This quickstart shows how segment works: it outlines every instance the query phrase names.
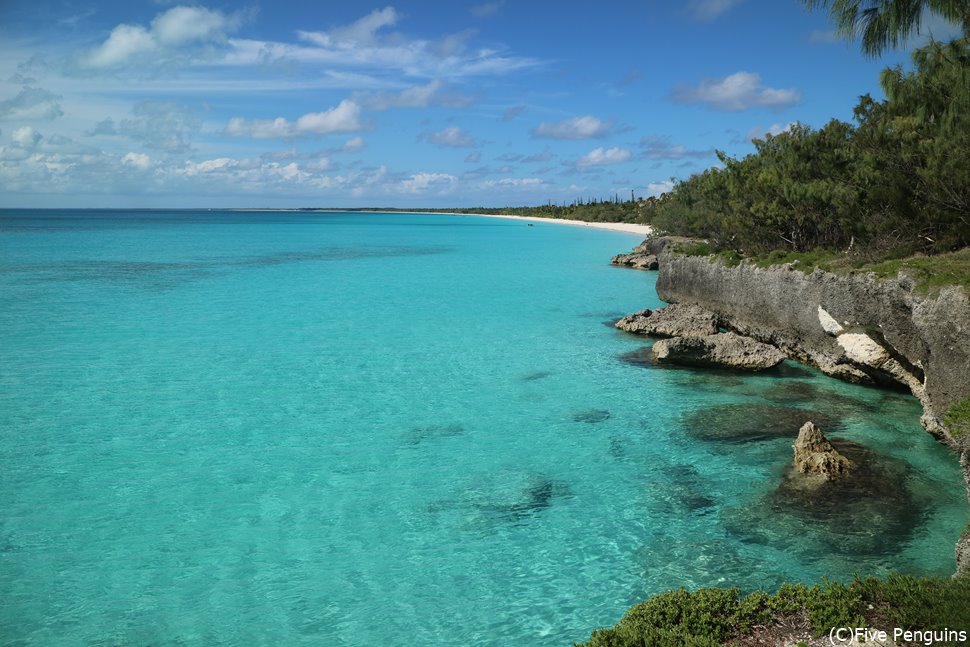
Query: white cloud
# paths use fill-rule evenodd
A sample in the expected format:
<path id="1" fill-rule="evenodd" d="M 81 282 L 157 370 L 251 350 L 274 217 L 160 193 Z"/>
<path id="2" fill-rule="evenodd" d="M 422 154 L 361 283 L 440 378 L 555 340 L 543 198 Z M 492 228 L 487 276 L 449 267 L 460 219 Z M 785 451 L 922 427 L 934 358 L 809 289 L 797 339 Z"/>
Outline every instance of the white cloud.
<path id="1" fill-rule="evenodd" d="M 725 13 L 733 7 L 744 1 L 742 0 L 691 0 L 688 4 L 688 9 L 693 17 L 697 20 L 704 21 L 710 21 Z"/>
<path id="2" fill-rule="evenodd" d="M 11 140 L 18 146 L 27 149 L 31 149 L 41 141 L 42 135 L 29 126 L 25 126 L 15 129 L 11 134 Z"/>
<path id="3" fill-rule="evenodd" d="M 271 120 L 257 120 L 247 121 L 239 116 L 229 120 L 226 130 L 228 134 L 236 136 L 246 136 L 258 139 L 289 138 L 352 132 L 361 130 L 363 126 L 360 119 L 360 106 L 352 100 L 343 100 L 339 105 L 326 111 L 305 114 L 292 123 L 282 117 Z"/>
<path id="4" fill-rule="evenodd" d="M 469 134 L 457 126 L 450 126 L 440 131 L 428 134 L 426 136 L 429 142 L 437 145 L 458 148 L 474 147 L 476 143 L 474 138 Z"/>
<path id="5" fill-rule="evenodd" d="M 754 107 L 785 108 L 800 101 L 800 94 L 795 89 L 779 89 L 763 86 L 759 74 L 741 71 L 721 79 L 705 79 L 695 86 L 680 86 L 674 89 L 672 96 L 674 100 L 685 103 L 703 103 L 720 110 L 733 111 L 741 111 Z"/>
<path id="6" fill-rule="evenodd" d="M 358 136 L 359 137 L 354 137 L 346 141 L 339 149 L 340 152 L 349 153 L 357 152 L 363 149 L 366 145 L 364 139 Z"/>
<path id="7" fill-rule="evenodd" d="M 63 115 L 59 102 L 61 97 L 41 88 L 23 87 L 17 95 L 10 99 L 0 102 L 0 119 L 13 120 L 29 120 L 33 119 L 44 120 L 52 120 Z"/>
<path id="8" fill-rule="evenodd" d="M 217 158 L 196 163 L 191 161 L 186 161 L 184 167 L 180 172 L 189 176 L 193 176 L 218 172 L 238 166 L 238 161 L 228 158 Z"/>
<path id="9" fill-rule="evenodd" d="M 658 196 L 662 193 L 670 192 L 674 186 L 674 182 L 670 180 L 660 182 L 650 183 L 647 186 L 649 196 Z"/>
<path id="10" fill-rule="evenodd" d="M 385 7 L 384 9 L 376 10 L 347 26 L 334 29 L 329 32 L 318 32 L 302 31 L 298 32 L 299 36 L 304 39 L 324 47 L 335 45 L 354 47 L 361 47 L 372 45 L 376 42 L 377 32 L 383 28 L 396 24 L 399 16 L 393 7 Z"/>
<path id="11" fill-rule="evenodd" d="M 472 15 L 479 18 L 490 16 L 496 14 L 501 9 L 504 4 L 504 0 L 499 0 L 497 1 L 489 2 L 472 6 L 469 10 Z"/>
<path id="12" fill-rule="evenodd" d="M 627 161 L 632 158 L 632 153 L 628 150 L 616 147 L 605 149 L 600 147 L 591 151 L 577 161 L 577 165 L 581 167 L 587 167 L 607 165 L 621 163 Z"/>
<path id="13" fill-rule="evenodd" d="M 758 138 L 762 138 L 767 134 L 775 136 L 788 131 L 794 126 L 796 122 L 790 122 L 784 125 L 775 123 L 766 128 L 765 128 L 760 125 L 753 126 L 747 133 L 745 138 L 749 141 Z"/>
<path id="14" fill-rule="evenodd" d="M 557 139 L 566 139 L 573 140 L 606 137 L 613 124 L 601 120 L 593 116 L 586 116 L 576 117 L 553 123 L 540 123 L 532 132 L 533 136 Z"/>
<path id="15" fill-rule="evenodd" d="M 229 39 L 230 50 L 221 62 L 230 65 L 256 65 L 297 63 L 303 65 L 324 67 L 327 74 L 342 74 L 334 70 L 341 68 L 371 69 L 373 76 L 366 78 L 374 88 L 374 76 L 387 77 L 388 82 L 399 84 L 401 76 L 445 80 L 473 76 L 506 74 L 513 71 L 540 65 L 539 61 L 530 58 L 511 56 L 494 47 L 470 47 L 469 40 L 475 32 L 467 31 L 445 36 L 436 40 L 417 39 L 386 29 L 400 22 L 401 16 L 391 7 L 372 12 L 350 25 L 325 31 L 300 30 L 296 33 L 300 43 L 294 43 L 241 39 Z M 351 75 L 348 80 L 360 83 L 361 77 Z"/>
<path id="16" fill-rule="evenodd" d="M 201 7 L 177 6 L 157 15 L 148 29 L 141 25 L 121 24 L 115 27 L 104 42 L 79 56 L 78 61 L 82 68 L 94 69 L 103 68 L 117 68 L 149 63 L 161 64 L 167 62 L 173 57 L 183 57 L 187 54 L 186 47 L 191 44 L 220 43 L 225 42 L 227 33 L 237 29 L 243 20 L 241 14 L 230 15 Z"/>
<path id="17" fill-rule="evenodd" d="M 228 16 L 221 12 L 199 7 L 177 6 L 157 16 L 152 22 L 152 35 L 162 46 L 177 46 L 196 41 L 205 41 L 223 38 L 226 31 L 230 31 L 238 27 L 240 20 L 239 16 Z"/>
<path id="18" fill-rule="evenodd" d="M 533 178 L 503 178 L 496 180 L 489 180 L 482 182 L 482 187 L 487 189 L 498 188 L 531 188 L 543 185 L 545 181 L 540 178 L 531 177 Z"/>
<path id="19" fill-rule="evenodd" d="M 455 187 L 459 179 L 449 174 L 439 173 L 430 173 L 422 172 L 411 176 L 407 179 L 403 180 L 398 184 L 398 188 L 401 192 L 414 194 L 434 191 L 438 193 L 443 193 Z"/>
<path id="20" fill-rule="evenodd" d="M 141 170 L 146 170 L 151 166 L 152 160 L 147 154 L 130 152 L 123 156 L 122 161 L 124 164 L 129 165 Z"/>
<path id="21" fill-rule="evenodd" d="M 374 110 L 384 110 L 395 107 L 404 108 L 411 108 L 426 107 L 431 104 L 435 94 L 442 88 L 443 84 L 440 80 L 433 80 L 427 84 L 408 87 L 396 93 L 382 93 L 370 96 L 363 99 L 366 103 L 367 107 Z"/>
<path id="22" fill-rule="evenodd" d="M 640 141 L 640 145 L 643 150 L 643 156 L 649 159 L 659 160 L 660 159 L 669 159 L 673 160 L 680 159 L 687 157 L 692 158 L 705 158 L 713 156 L 714 149 L 702 150 L 691 150 L 682 145 L 674 145 L 670 142 L 670 138 L 665 136 L 650 136 L 642 137 Z"/>

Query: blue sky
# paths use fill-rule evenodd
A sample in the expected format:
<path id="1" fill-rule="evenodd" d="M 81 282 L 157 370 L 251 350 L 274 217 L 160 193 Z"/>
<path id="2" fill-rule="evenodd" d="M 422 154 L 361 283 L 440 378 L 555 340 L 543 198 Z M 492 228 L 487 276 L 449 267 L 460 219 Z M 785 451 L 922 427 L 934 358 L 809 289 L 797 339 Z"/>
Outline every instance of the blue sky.
<path id="1" fill-rule="evenodd" d="M 849 120 L 859 94 L 878 92 L 878 71 L 909 59 L 903 50 L 872 61 L 860 55 L 857 44 L 836 39 L 825 13 L 809 13 L 798 0 L 690 0 L 683 2 L 402 1 L 390 4 L 275 2 L 183 4 L 175 2 L 75 2 L 71 0 L 1 0 L 0 5 L 0 207 L 198 207 L 509 206 L 658 193 L 678 179 L 715 164 L 714 149 L 738 156 L 752 151 L 751 138 L 798 121 L 817 128 L 833 117 Z M 938 37 L 953 35 L 945 25 L 928 18 L 924 25 Z"/>

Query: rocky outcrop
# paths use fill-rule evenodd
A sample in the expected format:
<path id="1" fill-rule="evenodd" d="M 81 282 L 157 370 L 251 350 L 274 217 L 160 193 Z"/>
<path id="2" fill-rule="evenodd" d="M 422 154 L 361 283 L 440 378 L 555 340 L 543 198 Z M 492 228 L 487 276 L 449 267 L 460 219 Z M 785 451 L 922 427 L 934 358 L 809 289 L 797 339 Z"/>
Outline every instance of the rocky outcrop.
<path id="1" fill-rule="evenodd" d="M 793 446 L 794 454 L 793 466 L 796 472 L 812 477 L 819 477 L 823 480 L 828 480 L 846 477 L 852 472 L 854 466 L 850 460 L 837 451 L 834 447 L 816 426 L 811 422 L 806 422 L 801 428 Z"/>
<path id="2" fill-rule="evenodd" d="M 644 244 L 660 258 L 660 271 L 656 285 L 659 296 L 669 303 L 690 303 L 715 313 L 723 327 L 780 349 L 790 357 L 815 366 L 830 375 L 846 380 L 909 389 L 920 401 L 925 411 L 921 421 L 925 429 L 959 453 L 970 497 L 970 434 L 956 435 L 945 424 L 946 413 L 970 394 L 970 296 L 965 289 L 953 285 L 930 297 L 916 293 L 913 280 L 902 274 L 894 279 L 882 279 L 870 274 L 839 275 L 819 270 L 804 274 L 793 264 L 762 268 L 745 263 L 730 268 L 709 257 L 676 255 L 671 240 L 653 239 Z M 958 572 L 970 574 L 970 533 L 965 533 L 958 546 Z"/>
<path id="3" fill-rule="evenodd" d="M 716 315 L 692 304 L 673 304 L 653 310 L 646 309 L 623 318 L 616 322 L 615 327 L 630 333 L 665 337 L 701 337 L 716 334 L 718 330 L 718 320 Z"/>
<path id="4" fill-rule="evenodd" d="M 611 264 L 646 270 L 657 270 L 659 266 L 659 261 L 657 256 L 652 254 L 644 254 L 632 253 L 630 254 L 618 254 L 611 259 Z"/>
<path id="5" fill-rule="evenodd" d="M 725 333 L 700 337 L 676 337 L 657 341 L 653 347 L 653 358 L 658 365 L 667 363 L 688 366 L 726 368 L 757 371 L 773 367 L 784 359 L 785 355 L 772 346 L 732 333 Z"/>

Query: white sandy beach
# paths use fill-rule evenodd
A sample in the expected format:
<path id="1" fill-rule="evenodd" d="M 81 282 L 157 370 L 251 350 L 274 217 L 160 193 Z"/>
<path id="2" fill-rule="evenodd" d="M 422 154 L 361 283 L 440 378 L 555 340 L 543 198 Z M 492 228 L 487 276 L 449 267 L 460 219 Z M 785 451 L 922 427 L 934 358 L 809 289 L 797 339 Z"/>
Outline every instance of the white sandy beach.
<path id="1" fill-rule="evenodd" d="M 641 238 L 648 236 L 652 231 L 652 227 L 648 225 L 608 222 L 589 222 L 574 220 L 518 216 L 514 215 L 472 214 L 453 214 L 481 217 L 499 218 L 519 220 L 535 223 L 564 224 L 565 225 L 580 226 L 619 232 L 637 236 Z"/>

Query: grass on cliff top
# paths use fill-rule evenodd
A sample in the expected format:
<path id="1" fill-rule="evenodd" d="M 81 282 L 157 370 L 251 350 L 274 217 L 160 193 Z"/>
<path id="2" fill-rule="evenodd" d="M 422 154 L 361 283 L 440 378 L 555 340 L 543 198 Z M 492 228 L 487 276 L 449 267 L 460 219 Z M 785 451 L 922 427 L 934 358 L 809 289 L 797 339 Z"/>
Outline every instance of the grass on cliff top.
<path id="1" fill-rule="evenodd" d="M 856 579 L 848 585 L 823 581 L 822 585 L 784 584 L 773 596 L 759 591 L 743 597 L 737 589 L 701 589 L 691 593 L 683 589 L 659 594 L 631 608 L 615 627 L 594 631 L 583 647 L 663 647 L 672 646 L 711 647 L 741 644 L 780 644 L 793 635 L 806 632 L 821 636 L 838 627 L 874 627 L 890 632 L 895 628 L 916 631 L 952 629 L 970 631 L 970 578 L 917 578 L 891 573 L 884 578 Z M 940 641 L 934 645 L 957 645 L 966 643 Z"/>
<path id="2" fill-rule="evenodd" d="M 795 269 L 805 273 L 811 273 L 817 268 L 838 274 L 873 273 L 882 278 L 896 277 L 901 271 L 914 279 L 917 292 L 924 294 L 937 294 L 942 287 L 953 285 L 960 286 L 970 291 L 970 248 L 932 256 L 914 256 L 874 261 L 865 258 L 827 250 L 815 250 L 808 252 L 795 252 L 780 250 L 746 257 L 733 250 L 715 251 L 704 242 L 679 245 L 674 252 L 686 255 L 711 255 L 729 267 L 734 267 L 744 261 L 762 268 L 778 265 L 789 264 Z"/>

